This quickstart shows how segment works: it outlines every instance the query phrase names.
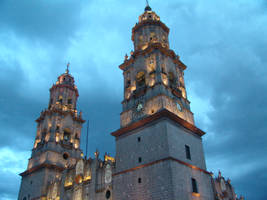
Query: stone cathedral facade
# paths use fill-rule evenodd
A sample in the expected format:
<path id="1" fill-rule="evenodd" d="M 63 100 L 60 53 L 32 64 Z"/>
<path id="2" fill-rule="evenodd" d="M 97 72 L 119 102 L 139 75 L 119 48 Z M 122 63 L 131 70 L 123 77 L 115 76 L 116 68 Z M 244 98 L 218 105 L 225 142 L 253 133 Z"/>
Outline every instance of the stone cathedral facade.
<path id="1" fill-rule="evenodd" d="M 227 180 L 219 173 L 218 177 L 214 178 L 212 173 L 207 171 L 205 161 L 202 140 L 202 136 L 206 133 L 195 126 L 193 113 L 190 108 L 190 102 L 187 98 L 184 76 L 186 66 L 169 46 L 169 28 L 160 21 L 160 17 L 147 6 L 132 30 L 132 38 L 134 49 L 129 57 L 126 54 L 124 62 L 118 67 L 123 71 L 124 81 L 124 98 L 122 104 L 121 123 L 119 129 L 112 133 L 116 141 L 116 157 L 114 158 L 106 154 L 103 159 L 99 159 L 99 152 L 95 151 L 95 158 L 85 159 L 80 148 L 81 129 L 84 122 L 81 112 L 77 111 L 76 104 L 79 94 L 73 78 L 67 68 L 66 72 L 59 76 L 57 82 L 51 87 L 48 108 L 43 111 L 37 121 L 37 131 L 31 157 L 26 170 L 20 174 L 22 178 L 18 199 L 23 200 L 102 200 L 107 199 L 116 200 L 240 200 L 244 197 L 237 198 L 229 179 Z"/>

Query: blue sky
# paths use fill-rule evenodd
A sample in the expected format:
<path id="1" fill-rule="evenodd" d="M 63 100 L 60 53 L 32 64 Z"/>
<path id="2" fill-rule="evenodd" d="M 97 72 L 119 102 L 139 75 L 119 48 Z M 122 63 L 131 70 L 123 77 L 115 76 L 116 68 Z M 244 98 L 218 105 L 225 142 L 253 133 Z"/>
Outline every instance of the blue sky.
<path id="1" fill-rule="evenodd" d="M 145 0 L 102 0 L 80 1 L 68 0 L 46 1 L 24 0 L 26 1 L 0 0 L 0 7 L 0 123 L 1 127 L 0 156 L 0 174 L 2 178 L 0 185 L 1 200 L 17 199 L 20 180 L 18 174 L 26 169 L 36 131 L 35 120 L 43 109 L 47 107 L 49 96 L 49 89 L 60 74 L 64 72 L 67 62 L 70 62 L 70 72 L 74 77 L 80 94 L 78 106 L 83 112 L 84 118 L 90 120 L 89 150 L 91 157 L 97 147 L 102 153 L 109 152 L 115 156 L 115 142 L 109 133 L 119 128 L 119 117 L 123 95 L 123 84 L 122 73 L 117 67 L 123 62 L 125 53 L 129 53 L 133 48 L 131 37 L 131 29 L 137 21 L 145 6 Z M 267 196 L 265 192 L 267 185 L 267 147 L 266 124 L 267 114 L 266 107 L 267 73 L 266 69 L 267 63 L 267 2 L 263 0 L 236 0 L 232 1 L 212 0 L 170 0 L 166 1 L 154 0 L 150 2 L 152 8 L 170 29 L 170 46 L 188 67 L 185 73 L 186 86 L 197 126 L 207 132 L 203 139 L 208 170 L 217 175 L 219 168 L 225 177 L 231 179 L 237 193 L 254 200 L 265 200 Z"/>

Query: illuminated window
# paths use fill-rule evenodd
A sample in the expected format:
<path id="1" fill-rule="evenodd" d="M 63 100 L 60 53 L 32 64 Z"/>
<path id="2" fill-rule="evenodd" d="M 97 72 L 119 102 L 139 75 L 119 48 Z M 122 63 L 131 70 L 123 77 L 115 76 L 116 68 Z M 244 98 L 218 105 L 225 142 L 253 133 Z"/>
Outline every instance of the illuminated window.
<path id="1" fill-rule="evenodd" d="M 143 42 L 143 36 L 141 34 L 139 37 L 139 41 L 140 43 Z"/>
<path id="2" fill-rule="evenodd" d="M 194 178 L 191 179 L 192 183 L 192 190 L 194 193 L 198 193 L 197 182 Z"/>
<path id="3" fill-rule="evenodd" d="M 136 77 L 137 85 L 139 87 L 141 87 L 145 85 L 145 73 L 142 71 L 138 73 Z"/>
<path id="4" fill-rule="evenodd" d="M 150 35 L 150 41 L 155 41 L 156 40 L 156 36 L 155 32 L 151 32 Z"/>
<path id="5" fill-rule="evenodd" d="M 58 101 L 61 105 L 63 102 L 63 97 L 61 96 L 59 96 Z"/>
<path id="6" fill-rule="evenodd" d="M 191 158 L 190 147 L 187 145 L 185 145 L 186 154 L 186 158 L 190 160 L 191 160 Z"/>

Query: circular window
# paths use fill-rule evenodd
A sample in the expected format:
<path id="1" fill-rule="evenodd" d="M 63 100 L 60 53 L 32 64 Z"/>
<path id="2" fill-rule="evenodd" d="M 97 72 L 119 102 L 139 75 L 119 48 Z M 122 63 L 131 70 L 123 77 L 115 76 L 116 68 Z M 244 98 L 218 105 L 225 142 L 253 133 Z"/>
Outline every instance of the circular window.
<path id="1" fill-rule="evenodd" d="M 64 153 L 63 156 L 64 159 L 67 160 L 69 156 L 67 153 Z"/>
<path id="2" fill-rule="evenodd" d="M 111 194 L 110 190 L 107 190 L 106 193 L 106 199 L 109 199 L 111 195 Z"/>

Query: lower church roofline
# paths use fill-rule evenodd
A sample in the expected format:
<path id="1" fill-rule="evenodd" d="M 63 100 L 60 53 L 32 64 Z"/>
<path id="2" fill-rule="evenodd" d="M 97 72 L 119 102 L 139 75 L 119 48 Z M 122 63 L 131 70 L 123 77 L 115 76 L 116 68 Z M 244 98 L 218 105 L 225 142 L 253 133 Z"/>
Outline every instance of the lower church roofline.
<path id="1" fill-rule="evenodd" d="M 51 164 L 42 164 L 40 165 L 39 165 L 30 169 L 27 170 L 19 174 L 21 176 L 29 175 L 30 174 L 43 168 L 56 169 L 60 171 L 62 171 L 66 168 L 61 167 Z"/>
<path id="2" fill-rule="evenodd" d="M 128 132 L 132 131 L 150 123 L 156 120 L 164 117 L 170 119 L 175 122 L 187 129 L 200 136 L 206 135 L 205 134 L 205 132 L 188 122 L 181 118 L 175 114 L 171 112 L 166 109 L 162 109 L 162 110 L 154 114 L 144 118 L 125 127 L 118 129 L 118 130 L 111 133 L 112 136 L 118 137 Z"/>

